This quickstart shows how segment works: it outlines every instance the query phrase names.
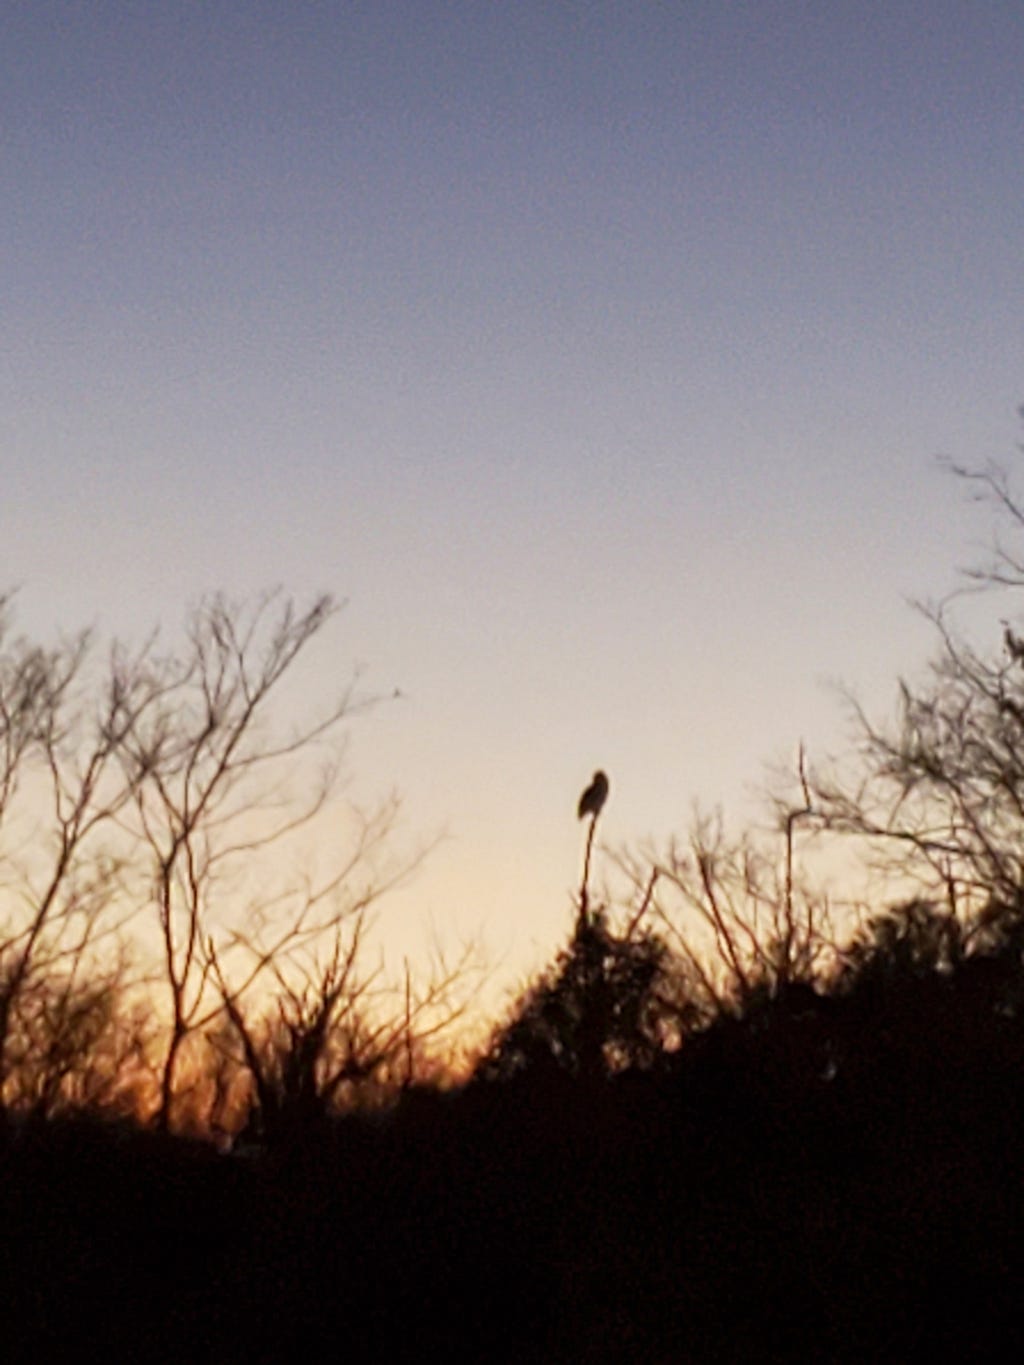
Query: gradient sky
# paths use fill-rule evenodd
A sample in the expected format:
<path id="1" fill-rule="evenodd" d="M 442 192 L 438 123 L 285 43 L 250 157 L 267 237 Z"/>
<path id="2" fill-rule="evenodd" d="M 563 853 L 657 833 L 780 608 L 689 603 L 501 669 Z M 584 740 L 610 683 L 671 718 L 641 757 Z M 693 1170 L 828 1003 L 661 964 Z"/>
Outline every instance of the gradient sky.
<path id="1" fill-rule="evenodd" d="M 941 593 L 988 528 L 933 463 L 940 451 L 971 461 L 1012 458 L 1018 438 L 1024 308 L 1024 6 L 980 0 L 867 3 L 375 3 L 5 4 L 0 22 L 2 162 L 0 400 L 0 583 L 20 585 L 19 624 L 42 637 L 88 624 L 136 635 L 159 620 L 172 629 L 202 591 L 333 590 L 350 604 L 303 676 L 326 697 L 360 660 L 368 684 L 407 695 L 352 728 L 352 794 L 405 793 L 404 841 L 449 834 L 400 905 L 410 935 L 477 933 L 508 971 L 543 956 L 567 929 L 581 846 L 574 801 L 598 763 L 613 779 L 602 835 L 613 847 L 686 830 L 695 800 L 748 820 L 766 762 L 787 758 L 803 736 L 814 755 L 844 748 L 846 724 L 829 678 L 884 706 L 897 674 L 921 666 L 932 639 L 905 599 Z"/>

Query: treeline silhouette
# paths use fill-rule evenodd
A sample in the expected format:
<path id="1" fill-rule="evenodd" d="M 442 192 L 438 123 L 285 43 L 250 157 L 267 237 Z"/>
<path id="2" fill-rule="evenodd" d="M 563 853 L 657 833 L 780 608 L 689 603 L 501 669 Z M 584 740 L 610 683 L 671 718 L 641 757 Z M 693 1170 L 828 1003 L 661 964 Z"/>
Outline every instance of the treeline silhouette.
<path id="1" fill-rule="evenodd" d="M 4 1341 L 8 1356 L 284 1360 L 328 1348 L 341 1358 L 613 1361 L 1002 1359 L 1017 1354 L 1024 1310 L 1024 1194 L 1020 1174 L 1024 1127 L 1024 910 L 995 902 L 970 918 L 920 899 L 874 917 L 839 954 L 828 977 L 759 977 L 685 1032 L 658 1031 L 679 1000 L 673 955 L 653 931 L 615 932 L 601 913 L 580 918 L 568 946 L 496 1034 L 471 1077 L 456 1087 L 406 1086 L 388 1108 L 322 1117 L 235 1153 L 93 1113 L 7 1124 L 3 1134 Z"/>
<path id="2" fill-rule="evenodd" d="M 791 793 L 778 796 L 774 839 L 730 838 L 711 820 L 660 852 L 603 854 L 615 893 L 590 886 L 595 828 L 609 785 L 579 809 L 591 818 L 569 940 L 468 1061 L 452 1059 L 463 1005 L 461 963 L 386 988 L 365 955 L 370 912 L 411 864 L 381 861 L 396 806 L 339 817 L 331 765 L 311 784 L 303 764 L 373 699 L 348 688 L 335 704 L 282 737 L 271 722 L 281 685 L 334 610 L 325 597 L 303 610 L 272 596 L 246 607 L 211 598 L 193 611 L 178 650 L 114 648 L 102 663 L 86 634 L 45 649 L 12 633 L 9 609 L 0 607 L 0 1358 L 285 1362 L 323 1354 L 353 1361 L 667 1362 L 1017 1360 L 1024 1339 L 1024 635 L 1003 622 L 996 651 L 964 643 L 945 604 L 930 610 L 940 649 L 923 686 L 901 685 L 895 723 L 879 726 L 854 707 L 860 745 L 852 773 L 811 770 L 801 748 Z M 1024 509 L 1005 474 L 953 469 L 1009 523 L 990 563 L 968 573 L 971 588 L 1024 589 Z M 893 890 L 835 927 L 832 904 L 809 877 L 820 848 L 865 847 Z"/>

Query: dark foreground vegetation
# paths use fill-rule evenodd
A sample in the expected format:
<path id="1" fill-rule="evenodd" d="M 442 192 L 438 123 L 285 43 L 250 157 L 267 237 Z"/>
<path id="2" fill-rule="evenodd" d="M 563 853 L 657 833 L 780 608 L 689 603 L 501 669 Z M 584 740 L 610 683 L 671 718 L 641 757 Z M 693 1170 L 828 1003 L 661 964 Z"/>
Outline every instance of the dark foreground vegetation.
<path id="1" fill-rule="evenodd" d="M 455 1092 L 410 1087 L 389 1111 L 313 1122 L 284 1142 L 225 1156 L 207 1144 L 81 1116 L 7 1127 L 2 1162 L 4 1345 L 20 1358 L 94 1357 L 288 1361 L 325 1348 L 344 1360 L 660 1361 L 1006 1359 L 1024 1345 L 1024 1022 L 1023 921 L 1015 910 L 963 930 L 947 913 L 918 904 L 879 919 L 824 992 L 798 981 L 763 990 L 645 1068 L 599 1069 L 571 1045 L 556 1054 L 546 1031 L 503 1033 L 476 1076 Z M 581 1023 L 575 1044 L 608 1009 L 608 972 L 621 945 L 600 924 L 581 927 L 545 997 Z"/>
<path id="2" fill-rule="evenodd" d="M 0 627 L 0 1352 L 2 1360 L 368 1361 L 664 1362 L 1018 1360 L 1024 1347 L 1024 638 L 1010 622 L 978 649 L 954 632 L 947 606 L 933 611 L 941 650 L 923 687 L 902 686 L 895 722 L 877 727 L 859 712 L 859 754 L 851 772 L 813 771 L 802 757 L 770 838 L 734 840 L 700 822 L 684 844 L 606 859 L 620 890 L 594 892 L 589 874 L 602 798 L 589 807 L 582 881 L 569 943 L 467 1063 L 453 1061 L 463 979 L 458 964 L 387 988 L 366 957 L 368 911 L 402 872 L 378 857 L 395 808 L 349 818 L 349 845 L 336 863 L 324 864 L 316 821 L 326 811 L 338 846 L 331 768 L 310 788 L 300 764 L 367 700 L 352 693 L 281 740 L 270 723 L 280 682 L 331 613 L 323 598 L 304 613 L 270 599 L 245 609 L 214 599 L 193 613 L 182 651 L 116 650 L 101 668 L 85 635 L 46 651 Z M 843 932 L 810 875 L 817 852 L 851 840 L 887 868 L 894 895 L 846 917 Z M 972 586 L 1020 595 L 1024 514 L 1001 471 L 957 471 L 1000 509 L 1010 529 Z"/>

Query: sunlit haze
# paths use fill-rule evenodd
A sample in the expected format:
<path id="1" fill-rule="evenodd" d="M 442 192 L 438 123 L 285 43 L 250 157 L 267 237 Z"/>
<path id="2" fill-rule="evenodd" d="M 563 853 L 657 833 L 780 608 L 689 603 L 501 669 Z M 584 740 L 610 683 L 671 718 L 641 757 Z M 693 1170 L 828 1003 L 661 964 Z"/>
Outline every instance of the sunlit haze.
<path id="1" fill-rule="evenodd" d="M 940 594 L 989 529 L 934 459 L 1011 460 L 1019 437 L 1024 286 L 1020 176 L 1024 7 L 960 2 L 580 4 L 82 5 L 6 5 L 0 27 L 3 145 L 0 586 L 18 586 L 17 624 L 39 638 L 89 625 L 137 639 L 158 622 L 173 636 L 188 606 L 210 589 L 247 597 L 277 583 L 303 600 L 325 588 L 348 603 L 296 672 L 313 699 L 331 701 L 359 663 L 365 688 L 403 695 L 351 724 L 347 794 L 367 804 L 397 788 L 404 800 L 396 854 L 445 835 L 392 910 L 409 949 L 476 936 L 509 979 L 541 961 L 568 930 L 583 844 L 575 802 L 598 766 L 612 779 L 598 838 L 612 849 L 686 831 L 695 802 L 755 821 L 767 764 L 844 749 L 847 723 L 830 681 L 887 707 L 897 675 L 922 666 L 933 640 L 907 599 Z"/>

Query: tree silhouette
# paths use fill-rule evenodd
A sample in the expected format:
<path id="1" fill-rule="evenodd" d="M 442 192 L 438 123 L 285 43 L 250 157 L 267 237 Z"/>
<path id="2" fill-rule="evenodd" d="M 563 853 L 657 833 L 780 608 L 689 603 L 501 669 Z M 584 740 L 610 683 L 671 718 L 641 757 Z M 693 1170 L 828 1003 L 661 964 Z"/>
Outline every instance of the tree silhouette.
<path id="1" fill-rule="evenodd" d="M 588 912 L 585 884 L 581 886 L 579 908 L 570 940 L 547 971 L 523 993 L 511 1013 L 511 1021 L 497 1031 L 477 1071 L 482 1078 L 505 1079 L 523 1072 L 537 1073 L 554 1070 L 593 1081 L 632 1067 L 648 1067 L 664 1048 L 668 1036 L 676 1036 L 680 1014 L 684 1011 L 680 965 L 660 937 L 642 925 L 655 886 L 652 878 L 641 903 L 623 931 L 615 932 L 604 909 Z"/>
<path id="2" fill-rule="evenodd" d="M 386 801 L 369 814 L 343 810 L 347 838 L 335 830 L 330 849 L 314 859 L 310 845 L 317 820 L 337 791 L 342 724 L 377 700 L 348 686 L 320 715 L 287 733 L 274 723 L 278 695 L 297 662 L 337 610 L 324 594 L 303 609 L 274 592 L 246 604 L 211 596 L 190 612 L 181 648 L 161 651 L 156 634 L 134 651 L 115 643 L 105 660 L 87 632 L 46 649 L 13 634 L 9 600 L 0 600 L 0 1107 L 51 1109 L 73 1091 L 98 1095 L 97 1079 L 85 1080 L 92 1056 L 103 1050 L 115 1075 L 131 1062 L 136 1086 L 144 1064 L 156 1067 L 156 1117 L 165 1128 L 172 1124 L 179 1061 L 189 1040 L 216 1026 L 226 1004 L 240 1010 L 243 996 L 270 980 L 289 981 L 287 962 L 329 940 L 414 867 L 416 859 L 384 872 L 378 856 L 395 822 L 396 801 Z M 130 1022 L 117 1047 L 113 1002 L 130 999 L 119 943 L 148 919 L 155 932 L 160 967 L 144 983 L 151 1003 L 162 985 L 167 1011 L 162 1050 Z M 304 835 L 307 861 L 294 872 L 296 841 Z"/>
<path id="3" fill-rule="evenodd" d="M 941 899 L 958 908 L 976 910 L 994 898 L 1006 909 L 1017 904 L 1024 881 L 1024 675 L 1018 631 L 1006 620 L 994 621 L 986 644 L 974 645 L 956 625 L 956 608 L 965 593 L 1019 598 L 1024 585 L 1024 507 L 1007 472 L 994 464 L 978 470 L 951 463 L 952 473 L 967 485 L 975 499 L 991 505 L 1001 520 L 990 559 L 964 572 L 964 585 L 937 606 L 923 608 L 938 634 L 938 652 L 922 685 L 899 681 L 899 718 L 895 725 L 875 724 L 856 703 L 853 708 L 860 737 L 859 767 L 852 778 L 817 772 L 812 782 L 814 817 L 827 828 L 863 836 L 892 870 L 916 881 L 926 899 Z"/>

